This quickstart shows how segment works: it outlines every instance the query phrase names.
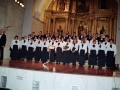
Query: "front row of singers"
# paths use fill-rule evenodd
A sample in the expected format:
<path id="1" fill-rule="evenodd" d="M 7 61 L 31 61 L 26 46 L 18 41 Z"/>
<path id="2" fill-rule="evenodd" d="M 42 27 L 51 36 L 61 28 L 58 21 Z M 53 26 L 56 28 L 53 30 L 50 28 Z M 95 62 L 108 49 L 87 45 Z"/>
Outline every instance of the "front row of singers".
<path id="1" fill-rule="evenodd" d="M 86 40 L 84 37 L 78 44 L 78 40 L 76 39 L 74 39 L 71 43 L 69 39 L 69 38 L 65 41 L 60 41 L 63 39 L 59 38 L 56 41 L 55 38 L 53 38 L 51 40 L 47 40 L 47 38 L 44 38 L 43 42 L 38 36 L 38 39 L 34 40 L 31 38 L 32 39 L 28 39 L 25 37 L 20 41 L 18 40 L 18 36 L 15 36 L 14 40 L 12 40 L 11 47 L 11 55 L 10 53 L 11 60 L 23 59 L 26 58 L 28 62 L 29 61 L 32 61 L 33 58 L 35 58 L 35 62 L 39 62 L 40 60 L 40 58 L 43 63 L 47 62 L 48 58 L 50 61 L 51 62 L 55 62 L 55 60 L 57 64 L 60 64 L 61 61 L 64 64 L 68 64 L 71 62 L 74 64 L 72 65 L 76 65 L 76 61 L 78 61 L 81 67 L 82 66 L 85 64 L 86 56 L 88 56 L 88 63 L 90 67 L 92 65 L 94 68 L 94 65 L 98 65 L 99 67 L 100 68 L 105 66 L 105 63 L 108 68 L 114 68 L 115 62 L 115 56 L 117 53 L 116 46 L 117 45 L 113 44 L 113 40 L 111 38 L 109 42 L 105 42 L 99 41 L 99 45 L 97 42 L 96 44 L 96 40 L 93 40 L 91 44 L 88 45 Z M 107 43 L 109 44 L 106 44 Z"/>

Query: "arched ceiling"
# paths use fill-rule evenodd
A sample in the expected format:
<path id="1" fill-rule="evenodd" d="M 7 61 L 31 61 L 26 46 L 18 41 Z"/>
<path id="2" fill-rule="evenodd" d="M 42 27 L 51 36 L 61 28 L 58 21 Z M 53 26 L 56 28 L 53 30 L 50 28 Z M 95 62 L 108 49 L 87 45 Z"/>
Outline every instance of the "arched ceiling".
<path id="1" fill-rule="evenodd" d="M 50 4 L 52 0 L 34 0 L 34 12 L 33 10 L 34 14 L 33 14 L 34 16 L 36 11 L 40 13 L 40 18 L 38 18 L 42 21 L 44 21 L 44 12 L 48 7 Z"/>

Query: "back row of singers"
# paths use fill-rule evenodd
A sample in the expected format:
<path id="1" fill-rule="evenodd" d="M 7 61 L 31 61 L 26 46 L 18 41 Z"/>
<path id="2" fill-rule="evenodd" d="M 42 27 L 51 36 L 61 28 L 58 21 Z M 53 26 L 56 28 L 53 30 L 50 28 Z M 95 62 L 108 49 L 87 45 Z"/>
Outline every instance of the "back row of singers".
<path id="1" fill-rule="evenodd" d="M 91 40 L 89 44 L 89 42 L 86 37 L 81 40 L 77 40 L 76 38 L 71 42 L 69 38 L 65 39 L 67 40 L 65 41 L 64 42 L 62 38 L 58 38 L 56 41 L 54 37 L 50 40 L 47 40 L 47 38 L 43 38 L 45 39 L 42 41 L 39 36 L 38 39 L 34 40 L 32 37 L 29 41 L 25 36 L 24 39 L 20 41 L 18 40 L 18 36 L 15 36 L 14 40 L 12 40 L 11 47 L 11 55 L 10 55 L 12 60 L 22 59 L 26 58 L 29 61 L 31 61 L 34 56 L 36 62 L 38 62 L 41 60 L 44 64 L 49 58 L 50 62 L 54 62 L 56 60 L 57 63 L 63 62 L 63 64 L 68 64 L 71 62 L 74 64 L 72 65 L 76 65 L 76 61 L 78 61 L 81 67 L 82 66 L 85 64 L 86 56 L 90 56 L 88 58 L 89 62 L 89 66 L 93 65 L 94 68 L 94 65 L 98 65 L 100 68 L 105 66 L 105 63 L 108 68 L 113 68 L 115 63 L 115 57 L 117 53 L 116 46 L 113 42 L 113 39 L 110 39 L 108 43 L 108 37 L 105 38 L 106 41 L 104 42 L 101 40 L 100 40 L 98 45 L 97 40 Z M 98 59 L 98 64 L 97 62 Z"/>

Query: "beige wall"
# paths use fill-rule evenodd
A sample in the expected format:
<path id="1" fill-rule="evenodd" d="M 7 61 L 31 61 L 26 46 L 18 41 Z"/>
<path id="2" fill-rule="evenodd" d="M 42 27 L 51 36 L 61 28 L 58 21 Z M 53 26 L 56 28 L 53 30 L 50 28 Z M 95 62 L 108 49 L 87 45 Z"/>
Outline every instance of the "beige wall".
<path id="1" fill-rule="evenodd" d="M 43 22 L 42 22 L 39 20 L 33 17 L 32 20 L 32 30 L 30 31 L 34 31 L 36 34 L 37 36 L 39 32 L 39 31 L 43 31 L 43 24 L 44 26 Z"/>
<path id="2" fill-rule="evenodd" d="M 11 41 L 14 37 L 16 35 L 20 36 L 18 37 L 21 38 L 22 28 L 23 24 L 24 10 L 24 9 L 15 4 L 12 0 L 0 0 L 0 28 L 3 28 L 3 30 L 5 26 L 13 26 L 11 27 L 10 27 L 6 33 L 7 39 L 6 48 L 5 46 L 4 54 L 4 58 L 9 58 L 10 53 L 9 50 L 11 42 Z"/>
<path id="3" fill-rule="evenodd" d="M 34 0 L 33 14 L 34 16 L 35 14 L 36 10 L 37 11 L 41 14 L 40 15 L 39 19 L 44 22 L 44 12 L 48 7 L 50 4 L 52 0 Z"/>

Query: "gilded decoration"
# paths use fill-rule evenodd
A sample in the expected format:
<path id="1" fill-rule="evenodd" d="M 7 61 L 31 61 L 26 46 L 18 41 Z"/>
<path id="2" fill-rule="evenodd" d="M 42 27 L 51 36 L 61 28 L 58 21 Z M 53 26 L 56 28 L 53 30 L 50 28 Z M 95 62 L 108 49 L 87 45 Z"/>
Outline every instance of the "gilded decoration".
<path id="1" fill-rule="evenodd" d="M 50 33 L 55 32 L 53 33 L 58 34 L 58 31 L 57 31 L 61 25 L 63 31 L 61 32 L 64 33 L 69 32 L 72 36 L 73 32 L 76 32 L 76 34 L 80 35 L 80 31 L 82 30 L 87 33 L 90 31 L 95 34 L 96 33 L 100 33 L 100 29 L 101 30 L 103 26 L 109 36 L 115 40 L 116 40 L 116 36 L 117 20 L 118 4 L 116 0 L 105 0 L 105 2 L 102 1 L 104 0 L 52 0 L 51 4 L 50 5 L 46 11 L 45 9 L 44 22 L 45 22 L 44 26 L 44 30 L 45 32 L 48 31 Z"/>

